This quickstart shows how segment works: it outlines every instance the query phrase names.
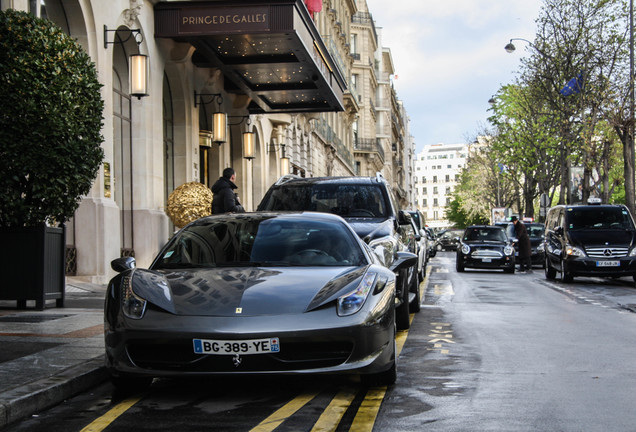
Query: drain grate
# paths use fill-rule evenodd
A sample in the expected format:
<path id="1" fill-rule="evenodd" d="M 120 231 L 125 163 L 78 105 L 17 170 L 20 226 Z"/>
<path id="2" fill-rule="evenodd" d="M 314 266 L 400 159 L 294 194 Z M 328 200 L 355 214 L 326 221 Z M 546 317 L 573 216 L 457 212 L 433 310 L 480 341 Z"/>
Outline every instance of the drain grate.
<path id="1" fill-rule="evenodd" d="M 0 322 L 9 323 L 40 323 L 68 317 L 73 315 L 56 314 L 30 315 L 24 315 L 12 315 L 4 316 L 0 317 Z"/>

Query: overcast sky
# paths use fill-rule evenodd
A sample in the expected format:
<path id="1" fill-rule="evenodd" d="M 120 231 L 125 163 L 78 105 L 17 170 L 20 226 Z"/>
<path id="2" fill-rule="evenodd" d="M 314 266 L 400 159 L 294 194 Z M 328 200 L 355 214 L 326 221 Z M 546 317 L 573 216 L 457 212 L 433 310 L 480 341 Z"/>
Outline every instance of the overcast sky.
<path id="1" fill-rule="evenodd" d="M 503 48 L 512 37 L 533 40 L 536 32 L 535 22 L 542 0 L 366 0 L 377 27 L 382 28 L 382 46 L 390 48 L 395 68 L 394 86 L 399 99 L 403 101 L 410 119 L 410 131 L 415 140 L 417 153 L 426 145 L 438 143 L 455 144 L 469 142 L 487 122 L 489 100 L 501 86 L 513 82 L 521 56 L 528 55 L 525 42 L 516 42 L 517 51 L 509 55 Z"/>

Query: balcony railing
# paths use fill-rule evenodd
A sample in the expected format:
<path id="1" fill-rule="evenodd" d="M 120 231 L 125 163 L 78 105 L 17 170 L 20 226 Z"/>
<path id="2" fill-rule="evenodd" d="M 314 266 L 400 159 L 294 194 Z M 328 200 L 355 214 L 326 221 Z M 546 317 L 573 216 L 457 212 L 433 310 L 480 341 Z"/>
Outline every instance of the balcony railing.
<path id="1" fill-rule="evenodd" d="M 354 164 L 353 155 L 346 147 L 342 142 L 342 141 L 336 134 L 328 123 L 323 118 L 316 124 L 316 132 L 320 134 L 325 141 L 330 144 L 335 148 L 338 155 L 347 165 L 353 171 Z"/>
<path id="2" fill-rule="evenodd" d="M 373 139 L 363 138 L 359 138 L 354 141 L 354 150 L 362 152 L 373 152 L 378 153 L 384 163 L 385 157 L 384 150 L 379 139 L 377 138 Z"/>

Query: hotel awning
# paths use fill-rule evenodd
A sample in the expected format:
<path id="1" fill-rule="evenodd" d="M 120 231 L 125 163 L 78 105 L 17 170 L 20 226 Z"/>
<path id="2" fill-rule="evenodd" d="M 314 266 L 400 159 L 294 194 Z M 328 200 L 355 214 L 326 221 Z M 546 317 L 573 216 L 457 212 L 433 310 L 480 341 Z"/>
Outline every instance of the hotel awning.
<path id="1" fill-rule="evenodd" d="M 249 113 L 275 113 L 343 111 L 343 93 L 346 88 L 346 82 L 319 34 L 302 0 L 234 1 L 202 1 L 165 1 L 155 5 L 155 37 L 190 43 L 197 49 L 192 58 L 195 65 L 199 67 L 219 68 L 224 73 L 226 91 L 247 94 L 251 99 Z"/>

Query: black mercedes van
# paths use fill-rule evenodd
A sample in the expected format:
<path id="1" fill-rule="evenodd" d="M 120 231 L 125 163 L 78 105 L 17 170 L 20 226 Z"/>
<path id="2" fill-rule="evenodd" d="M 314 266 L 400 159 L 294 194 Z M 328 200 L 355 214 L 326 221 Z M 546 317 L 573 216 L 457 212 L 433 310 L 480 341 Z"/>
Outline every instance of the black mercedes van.
<path id="1" fill-rule="evenodd" d="M 555 279 L 558 271 L 563 282 L 571 282 L 575 276 L 615 277 L 632 276 L 636 282 L 636 230 L 633 219 L 627 207 L 622 205 L 587 204 L 589 205 L 558 205 L 550 209 L 546 218 L 545 239 L 545 275 L 547 279 Z"/>

